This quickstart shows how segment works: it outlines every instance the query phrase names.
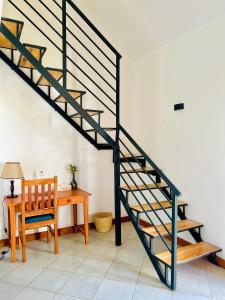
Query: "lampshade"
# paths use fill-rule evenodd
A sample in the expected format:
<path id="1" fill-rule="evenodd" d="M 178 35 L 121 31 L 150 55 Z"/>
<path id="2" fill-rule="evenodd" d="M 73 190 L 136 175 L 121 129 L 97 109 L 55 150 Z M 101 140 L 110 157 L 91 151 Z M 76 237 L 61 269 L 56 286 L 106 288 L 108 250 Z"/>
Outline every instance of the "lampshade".
<path id="1" fill-rule="evenodd" d="M 1 174 L 1 178 L 6 179 L 18 179 L 23 178 L 23 173 L 19 162 L 6 162 L 4 166 Z"/>

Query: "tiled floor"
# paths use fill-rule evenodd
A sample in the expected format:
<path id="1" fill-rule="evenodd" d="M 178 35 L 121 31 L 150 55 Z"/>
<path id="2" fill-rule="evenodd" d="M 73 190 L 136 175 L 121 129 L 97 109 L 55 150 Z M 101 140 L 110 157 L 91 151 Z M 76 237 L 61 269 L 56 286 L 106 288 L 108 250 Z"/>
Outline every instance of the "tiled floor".
<path id="1" fill-rule="evenodd" d="M 49 244 L 44 240 L 35 241 L 27 243 L 27 264 L 20 263 L 20 252 L 18 252 L 19 260 L 17 264 L 11 264 L 9 255 L 5 260 L 0 262 L 0 299 L 33 300 L 76 300 L 83 299 L 106 300 L 172 300 L 206 300 L 225 299 L 225 270 L 210 264 L 205 260 L 200 260 L 178 267 L 178 277 L 177 292 L 172 292 L 161 284 L 146 255 L 130 223 L 126 223 L 122 225 L 123 235 L 123 245 L 117 249 L 114 245 L 114 230 L 104 235 L 92 230 L 90 232 L 90 242 L 88 246 L 83 245 L 83 237 L 80 233 L 61 236 L 59 242 L 60 253 L 57 257 L 53 253 L 53 243 Z M 161 246 L 158 242 L 157 249 L 159 250 Z"/>

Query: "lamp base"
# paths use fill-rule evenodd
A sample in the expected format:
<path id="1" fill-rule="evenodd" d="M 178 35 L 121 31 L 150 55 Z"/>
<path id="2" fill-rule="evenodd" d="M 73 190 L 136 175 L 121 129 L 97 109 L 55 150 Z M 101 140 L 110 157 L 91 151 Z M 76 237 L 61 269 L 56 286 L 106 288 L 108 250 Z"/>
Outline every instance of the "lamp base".
<path id="1" fill-rule="evenodd" d="M 17 195 L 7 195 L 7 198 L 17 198 L 19 196 Z"/>

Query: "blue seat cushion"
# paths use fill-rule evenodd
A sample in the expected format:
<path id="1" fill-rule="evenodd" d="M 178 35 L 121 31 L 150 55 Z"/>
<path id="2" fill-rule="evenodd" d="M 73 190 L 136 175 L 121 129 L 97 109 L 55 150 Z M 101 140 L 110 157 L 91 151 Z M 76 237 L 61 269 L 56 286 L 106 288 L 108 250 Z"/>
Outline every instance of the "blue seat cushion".
<path id="1" fill-rule="evenodd" d="M 26 224 L 38 222 L 49 220 L 53 219 L 55 217 L 51 214 L 47 214 L 45 215 L 41 215 L 29 217 L 26 218 L 25 221 Z"/>

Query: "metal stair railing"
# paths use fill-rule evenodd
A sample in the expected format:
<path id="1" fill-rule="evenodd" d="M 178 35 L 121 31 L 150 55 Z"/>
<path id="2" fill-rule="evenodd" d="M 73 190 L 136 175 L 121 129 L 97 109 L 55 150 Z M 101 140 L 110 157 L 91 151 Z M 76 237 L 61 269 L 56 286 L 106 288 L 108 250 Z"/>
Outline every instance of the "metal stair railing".
<path id="1" fill-rule="evenodd" d="M 168 275 L 167 266 L 165 266 L 164 281 L 171 289 L 176 289 L 176 262 L 177 240 L 177 199 L 181 194 L 179 191 L 163 172 L 158 167 L 153 161 L 134 140 L 122 126 L 120 126 L 120 133 L 119 144 L 121 153 L 120 172 L 121 179 L 127 188 L 126 188 L 124 196 L 124 190 L 121 190 L 125 200 L 125 204 L 127 207 L 128 214 L 133 217 L 134 214 L 129 204 L 129 194 L 131 194 L 133 199 L 143 210 L 142 214 L 143 214 L 151 226 L 153 226 L 166 249 L 171 253 L 171 265 L 170 280 L 167 279 Z M 158 193 L 169 201 L 171 205 L 171 213 L 161 205 L 159 197 L 148 187 L 149 181 L 156 186 Z M 160 186 L 156 179 L 143 166 L 135 153 L 137 152 L 139 157 L 143 157 L 147 163 L 155 173 L 165 183 L 165 187 Z M 150 236 L 150 243 L 147 252 L 151 260 L 154 255 L 152 247 L 152 239 Z M 166 236 L 161 234 L 157 227 L 155 219 L 156 219 L 165 230 Z M 155 210 L 151 203 L 150 199 L 153 199 L 160 207 L 161 216 L 158 210 Z M 164 219 L 169 219 L 172 225 L 172 229 L 171 231 L 166 227 Z M 136 226 L 140 228 L 139 219 L 140 212 L 138 213 L 136 219 Z M 144 241 L 142 235 L 145 234 L 141 230 L 137 231 L 142 242 Z M 161 269 L 156 268 L 156 270 L 160 278 L 162 275 Z M 150 207 L 151 212 L 146 211 L 144 204 L 146 204 Z M 170 237 L 171 243 L 169 246 L 168 241 L 165 236 Z M 126 166 L 127 164 L 132 171 L 131 175 Z M 140 184 L 144 186 L 144 190 L 138 188 Z M 142 177 L 137 169 L 142 171 L 143 176 Z M 124 151 L 128 153 L 128 157 L 124 155 Z M 135 187 L 135 190 L 132 190 L 131 185 Z M 169 188 L 169 193 L 164 191 Z M 129 158 L 133 158 L 131 163 Z M 133 166 L 133 162 L 135 162 L 135 167 Z M 152 214 L 155 217 L 151 217 Z"/>
<path id="2" fill-rule="evenodd" d="M 60 95 L 64 97 L 68 102 L 95 130 L 113 147 L 114 147 L 115 143 L 111 137 L 106 133 L 92 117 L 90 117 L 88 113 L 76 102 L 73 99 L 69 94 L 67 90 L 57 81 L 49 73 L 42 65 L 26 48 L 18 39 L 16 39 L 14 35 L 9 31 L 5 25 L 1 23 L 0 26 L 0 31 L 17 49 L 22 55 L 26 57 L 29 61 L 39 72 L 42 75 L 47 79 Z"/>
<path id="3" fill-rule="evenodd" d="M 71 0 L 63 0 L 61 6 L 54 0 L 45 3 L 40 0 L 36 2 L 37 7 L 37 3 L 39 8 L 35 7 L 35 1 L 23 0 L 23 5 L 26 5 L 26 11 L 14 0 L 7 0 L 10 5 L 15 9 L 26 19 L 31 23 L 33 27 L 41 33 L 62 56 L 62 68 L 64 72 L 63 81 L 63 86 L 67 88 L 67 78 L 69 76 L 78 82 L 82 86 L 111 114 L 116 117 L 117 113 L 118 91 L 118 75 L 117 77 L 121 56 L 115 49 L 88 19 Z M 74 27 L 69 24 L 68 20 L 72 20 L 74 25 L 82 34 L 82 35 L 92 43 L 93 49 L 88 46 L 85 41 L 82 41 L 78 34 L 74 34 Z M 78 23 L 78 18 L 85 22 L 85 25 L 92 30 L 96 37 L 96 41 L 85 32 Z M 114 70 L 110 70 L 93 51 L 95 47 L 101 55 L 107 58 Z M 51 22 L 45 18 L 43 16 L 39 10 L 40 8 L 44 8 L 46 12 L 53 16 L 56 22 Z M 62 41 L 60 45 L 47 34 L 45 26 Z M 52 3 L 56 5 L 57 8 L 61 10 L 61 19 L 49 7 Z M 30 17 L 31 14 L 35 14 L 40 19 L 41 23 L 45 23 L 44 27 L 39 24 Z M 109 50 L 107 54 L 97 45 L 99 39 L 100 43 L 104 43 Z M 109 82 L 109 78 L 97 69 L 98 64 L 110 77 L 113 81 L 113 83 Z M 71 15 L 71 10 L 77 13 L 77 18 L 75 22 Z M 69 50 L 73 51 L 76 58 L 80 58 L 79 62 L 69 54 Z M 74 43 L 74 39 L 80 45 L 82 49 L 77 49 Z M 88 61 L 90 58 L 88 54 L 95 60 L 94 64 Z M 56 28 L 56 24 L 61 25 L 61 33 Z M 96 75 L 96 79 L 89 74 L 91 70 Z M 107 88 L 107 86 L 113 92 L 112 96 Z M 29 9 L 29 14 L 25 12 Z M 113 55 L 113 59 L 108 57 Z M 87 51 L 83 54 L 82 50 Z M 76 69 L 76 73 L 74 72 L 74 68 Z M 85 69 L 88 68 L 89 72 Z"/>

